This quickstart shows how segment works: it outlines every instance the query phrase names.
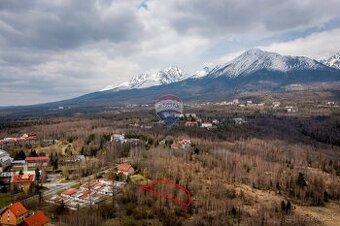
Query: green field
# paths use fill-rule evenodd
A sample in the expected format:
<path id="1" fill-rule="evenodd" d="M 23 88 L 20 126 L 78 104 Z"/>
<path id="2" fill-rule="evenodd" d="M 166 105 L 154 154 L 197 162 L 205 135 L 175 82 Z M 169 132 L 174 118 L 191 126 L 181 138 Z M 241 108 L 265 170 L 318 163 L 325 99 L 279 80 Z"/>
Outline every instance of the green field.
<path id="1" fill-rule="evenodd" d="M 11 196 L 7 193 L 0 193 L 0 209 L 8 205 L 9 203 L 10 205 L 11 200 Z"/>

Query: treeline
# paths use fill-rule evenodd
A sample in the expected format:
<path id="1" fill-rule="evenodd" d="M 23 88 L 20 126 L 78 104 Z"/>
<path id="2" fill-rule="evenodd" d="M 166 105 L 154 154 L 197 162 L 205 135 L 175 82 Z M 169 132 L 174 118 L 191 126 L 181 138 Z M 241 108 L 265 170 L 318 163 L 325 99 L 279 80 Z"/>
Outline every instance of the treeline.
<path id="1" fill-rule="evenodd" d="M 301 131 L 303 134 L 308 136 L 320 142 L 327 144 L 335 145 L 340 146 L 340 119 L 338 118 L 332 117 L 334 118 L 326 117 L 316 117 L 302 122 L 301 125 Z"/>

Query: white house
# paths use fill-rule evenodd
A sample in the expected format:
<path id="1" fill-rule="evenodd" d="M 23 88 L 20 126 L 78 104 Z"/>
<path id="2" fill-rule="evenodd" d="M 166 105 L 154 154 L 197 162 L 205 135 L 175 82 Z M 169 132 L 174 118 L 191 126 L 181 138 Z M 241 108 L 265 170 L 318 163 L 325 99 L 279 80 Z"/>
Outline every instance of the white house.
<path id="1" fill-rule="evenodd" d="M 233 105 L 238 105 L 239 103 L 239 99 L 234 99 L 232 102 Z"/>
<path id="2" fill-rule="evenodd" d="M 5 168 L 11 165 L 11 164 L 13 160 L 7 152 L 1 149 L 0 150 L 0 167 Z"/>
<path id="3" fill-rule="evenodd" d="M 116 141 L 114 142 L 125 143 L 126 141 L 125 136 L 122 134 L 113 134 L 111 137 L 111 142 Z"/>
<path id="4" fill-rule="evenodd" d="M 298 112 L 298 108 L 293 106 L 287 106 L 285 107 L 286 111 L 286 112 L 290 113 L 294 113 Z"/>
<path id="5" fill-rule="evenodd" d="M 213 126 L 212 123 L 208 122 L 203 122 L 201 125 L 202 128 L 211 128 Z"/>
<path id="6" fill-rule="evenodd" d="M 277 108 L 280 107 L 281 103 L 277 101 L 276 102 L 272 102 L 272 106 L 273 108 Z"/>

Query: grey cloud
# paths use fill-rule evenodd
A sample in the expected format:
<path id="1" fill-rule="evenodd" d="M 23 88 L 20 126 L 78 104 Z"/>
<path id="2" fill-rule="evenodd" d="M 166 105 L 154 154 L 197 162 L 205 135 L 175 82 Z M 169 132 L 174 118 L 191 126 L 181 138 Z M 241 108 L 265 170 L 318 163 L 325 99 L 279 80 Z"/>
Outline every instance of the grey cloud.
<path id="1" fill-rule="evenodd" d="M 227 1 L 219 0 L 212 0 L 208 1 L 202 0 L 189 0 L 185 1 L 169 1 L 164 10 L 170 11 L 168 18 L 170 24 L 181 33 L 191 32 L 203 35 L 215 36 L 228 35 L 232 36 L 246 34 L 250 32 L 254 35 L 259 34 L 265 31 L 269 34 L 275 32 L 285 31 L 302 27 L 315 26 L 332 18 L 339 16 L 340 6 L 340 1 L 333 0 L 327 1 L 312 0 L 310 1 L 302 1 L 288 0 L 284 1 L 262 0 L 231 0 Z"/>
<path id="2" fill-rule="evenodd" d="M 108 82 L 120 83 L 136 73 L 155 68 L 164 67 L 168 64 L 178 64 L 190 67 L 198 62 L 203 62 L 207 52 L 211 58 L 219 56 L 215 49 L 219 48 L 219 54 L 224 53 L 219 44 L 228 40 L 237 40 L 241 43 L 266 37 L 299 28 L 318 26 L 324 22 L 339 15 L 340 1 L 336 0 L 323 1 L 315 0 L 300 1 L 290 0 L 283 1 L 265 0 L 208 0 L 91 0 L 0 0 L 0 105 L 11 103 L 31 103 L 44 100 L 48 101 L 73 97 L 105 87 Z M 32 102 L 24 102 L 32 98 Z M 16 99 L 21 95 L 22 100 Z M 10 100 L 11 96 L 17 98 Z"/>
<path id="3" fill-rule="evenodd" d="M 130 40 L 136 40 L 143 31 L 143 26 L 136 15 L 137 7 L 131 7 L 135 1 L 127 3 L 127 1 L 93 1 L 89 0 L 63 1 L 59 4 L 48 1 L 25 1 L 33 4 L 18 4 L 24 2 L 19 0 L 1 2 L 0 8 L 0 26 L 0 30 L 1 36 L 5 37 L 7 45 L 27 47 L 33 47 L 43 49 L 64 49 L 77 47 L 85 43 L 102 40 L 108 40 L 114 42 L 120 42 Z"/>

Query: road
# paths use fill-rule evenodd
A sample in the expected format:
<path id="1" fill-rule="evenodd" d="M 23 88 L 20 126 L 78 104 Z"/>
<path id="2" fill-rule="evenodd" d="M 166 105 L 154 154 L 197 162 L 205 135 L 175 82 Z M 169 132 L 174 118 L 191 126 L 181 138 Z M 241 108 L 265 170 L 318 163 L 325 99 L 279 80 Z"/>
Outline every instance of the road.
<path id="1" fill-rule="evenodd" d="M 105 169 L 98 173 L 90 175 L 90 176 L 79 179 L 81 180 L 76 181 L 64 182 L 60 182 L 60 176 L 59 174 L 55 174 L 49 175 L 51 181 L 56 181 L 58 182 L 53 182 L 43 183 L 43 187 L 47 187 L 49 189 L 48 190 L 43 192 L 42 195 L 42 196 L 46 198 L 46 197 L 51 196 L 57 194 L 57 193 L 72 187 L 73 186 L 78 185 L 87 181 L 89 181 L 95 179 L 98 174 L 106 173 L 111 169 L 109 168 L 107 169 Z M 38 197 L 38 195 L 35 195 L 22 200 L 22 202 L 26 202 L 30 200 Z"/>
<path id="2" fill-rule="evenodd" d="M 65 190 L 72 187 L 73 186 L 80 184 L 78 181 L 72 181 L 70 182 L 57 184 L 57 185 L 53 187 L 48 190 L 43 192 L 43 197 L 45 197 L 56 194 L 61 191 L 64 190 Z"/>
<path id="3" fill-rule="evenodd" d="M 72 187 L 73 186 L 78 185 L 87 181 L 89 181 L 95 179 L 96 179 L 97 175 L 107 173 L 110 169 L 111 168 L 103 170 L 100 172 L 80 179 L 80 180 L 61 183 L 60 182 L 56 182 L 44 183 L 43 186 L 48 188 L 49 190 L 43 192 L 43 197 L 51 196 L 52 195 L 56 194 L 61 191 L 65 190 Z M 60 176 L 55 174 L 53 175 L 49 175 L 49 178 L 53 180 L 51 181 L 55 181 L 60 180 Z"/>

